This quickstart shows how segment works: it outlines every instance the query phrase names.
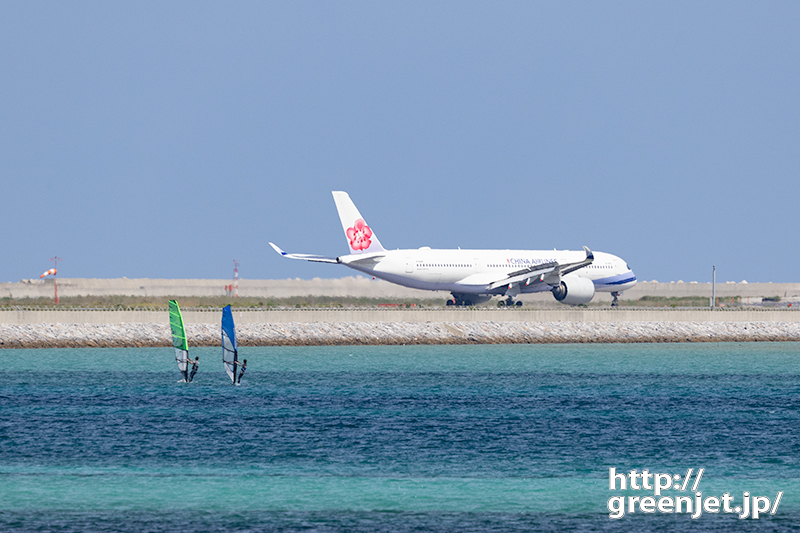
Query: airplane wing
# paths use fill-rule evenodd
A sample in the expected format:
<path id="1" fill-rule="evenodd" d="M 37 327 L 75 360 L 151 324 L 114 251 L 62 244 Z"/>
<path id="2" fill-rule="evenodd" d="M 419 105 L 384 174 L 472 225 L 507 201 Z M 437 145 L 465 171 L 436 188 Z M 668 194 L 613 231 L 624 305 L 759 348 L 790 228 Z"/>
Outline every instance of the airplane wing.
<path id="1" fill-rule="evenodd" d="M 318 255 L 306 254 L 291 254 L 284 251 L 276 245 L 270 241 L 270 246 L 280 255 L 287 258 L 303 260 L 315 262 L 334 263 L 339 263 L 338 258 L 332 258 Z"/>
<path id="2" fill-rule="evenodd" d="M 493 282 L 489 285 L 489 289 L 494 289 L 506 285 L 511 285 L 517 283 L 524 283 L 528 285 L 541 282 L 559 267 L 557 262 L 551 262 L 513 272 L 507 275 L 507 277 Z"/>
<path id="3" fill-rule="evenodd" d="M 492 282 L 489 286 L 489 290 L 501 287 L 505 285 L 511 285 L 523 282 L 526 286 L 538 283 L 547 283 L 554 286 L 560 282 L 560 277 L 591 264 L 594 259 L 593 254 L 589 248 L 585 246 L 586 258 L 579 262 L 560 264 L 557 262 L 550 262 L 509 273 L 506 278 Z"/>

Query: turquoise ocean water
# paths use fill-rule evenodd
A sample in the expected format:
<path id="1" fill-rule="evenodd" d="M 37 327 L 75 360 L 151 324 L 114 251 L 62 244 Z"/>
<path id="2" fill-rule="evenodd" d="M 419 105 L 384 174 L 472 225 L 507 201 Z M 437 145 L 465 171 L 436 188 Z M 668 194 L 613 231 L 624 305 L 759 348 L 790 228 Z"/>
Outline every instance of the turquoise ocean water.
<path id="1" fill-rule="evenodd" d="M 200 370 L 192 384 L 180 383 L 172 349 L 90 349 L 0 350 L 0 495 L 0 531 L 563 531 L 568 530 L 791 531 L 800 529 L 800 346 L 795 343 L 723 344 L 336 347 L 241 348 L 249 364 L 242 386 L 231 387 L 221 365 L 221 349 L 194 348 L 190 355 L 200 355 Z M 609 491 L 608 468 L 626 472 L 633 469 L 684 475 L 688 468 L 705 470 L 698 490 L 717 497 L 728 491 L 739 500 L 744 490 L 773 500 L 779 490 L 784 492 L 776 515 L 740 521 L 736 515 L 635 514 L 611 521 L 606 501 L 613 495 L 651 496 L 653 491 Z"/>

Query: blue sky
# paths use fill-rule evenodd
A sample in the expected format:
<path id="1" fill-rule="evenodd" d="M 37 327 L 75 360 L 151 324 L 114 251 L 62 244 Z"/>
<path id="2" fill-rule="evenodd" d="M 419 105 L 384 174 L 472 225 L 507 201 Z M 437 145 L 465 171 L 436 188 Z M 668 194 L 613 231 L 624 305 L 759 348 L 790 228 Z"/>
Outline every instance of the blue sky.
<path id="1" fill-rule="evenodd" d="M 800 144 L 800 4 L 793 2 L 196 2 L 1 2 L 0 6 L 0 282 L 37 277 L 60 256 L 59 277 L 229 278 L 236 258 L 243 278 L 338 277 L 355 274 L 344 267 L 283 260 L 266 244 L 272 240 L 288 251 L 338 255 L 348 250 L 329 191 L 347 190 L 385 247 L 577 249 L 584 245 L 624 257 L 641 280 L 709 281 L 715 263 L 719 281 L 799 282 Z"/>

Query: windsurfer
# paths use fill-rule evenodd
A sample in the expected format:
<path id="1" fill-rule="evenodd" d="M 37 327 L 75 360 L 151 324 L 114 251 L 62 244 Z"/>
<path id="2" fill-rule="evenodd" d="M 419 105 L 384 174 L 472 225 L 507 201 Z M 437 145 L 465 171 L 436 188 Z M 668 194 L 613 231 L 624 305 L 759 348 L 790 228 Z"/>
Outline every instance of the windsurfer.
<path id="1" fill-rule="evenodd" d="M 240 382 L 246 370 L 247 364 L 247 359 L 244 359 L 241 365 L 241 369 L 238 378 L 237 383 L 241 383 Z"/>
<path id="2" fill-rule="evenodd" d="M 195 356 L 195 360 L 187 359 L 188 363 L 192 364 L 191 372 L 187 381 L 187 382 L 191 382 L 193 379 L 198 369 L 198 366 L 199 356 Z"/>

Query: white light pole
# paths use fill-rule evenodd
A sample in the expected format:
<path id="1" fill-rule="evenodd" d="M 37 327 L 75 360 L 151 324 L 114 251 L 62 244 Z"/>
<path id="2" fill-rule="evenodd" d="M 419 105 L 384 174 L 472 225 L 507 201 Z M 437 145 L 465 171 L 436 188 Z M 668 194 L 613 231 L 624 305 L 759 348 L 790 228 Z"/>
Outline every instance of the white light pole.
<path id="1" fill-rule="evenodd" d="M 716 305 L 715 290 L 715 265 L 712 265 L 712 289 L 711 310 L 715 309 Z"/>

